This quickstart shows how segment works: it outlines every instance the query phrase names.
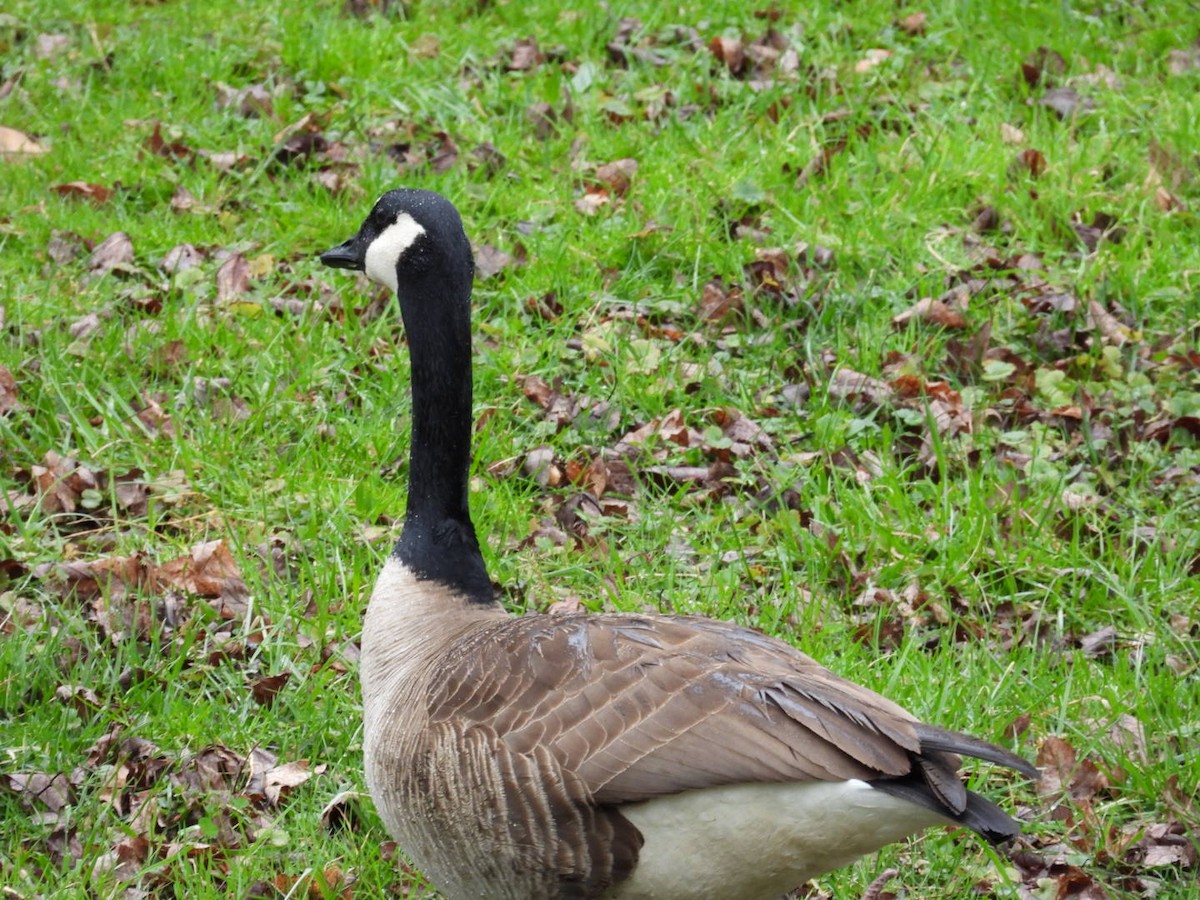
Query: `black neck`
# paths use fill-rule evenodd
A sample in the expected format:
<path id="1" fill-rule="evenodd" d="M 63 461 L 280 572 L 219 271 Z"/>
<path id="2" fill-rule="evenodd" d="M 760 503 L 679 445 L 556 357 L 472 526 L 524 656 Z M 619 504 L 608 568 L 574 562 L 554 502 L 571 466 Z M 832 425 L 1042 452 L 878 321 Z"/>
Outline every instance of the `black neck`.
<path id="1" fill-rule="evenodd" d="M 408 502 L 405 524 L 394 554 L 420 577 L 443 582 L 477 603 L 493 603 L 493 592 L 469 514 L 468 493 L 472 423 L 472 382 L 470 324 L 470 276 L 465 282 L 445 272 L 432 271 L 401 285 L 399 296 L 411 356 L 412 420 Z"/>

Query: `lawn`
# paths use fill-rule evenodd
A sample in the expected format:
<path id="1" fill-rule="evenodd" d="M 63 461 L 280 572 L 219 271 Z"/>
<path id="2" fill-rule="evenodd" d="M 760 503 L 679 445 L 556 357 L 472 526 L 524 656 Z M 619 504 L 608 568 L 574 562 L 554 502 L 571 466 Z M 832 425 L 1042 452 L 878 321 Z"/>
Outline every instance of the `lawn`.
<path id="1" fill-rule="evenodd" d="M 1197 898 L 1200 789 L 1200 25 L 1193 2 L 933 0 L 813 4 L 468 2 L 9 1 L 0 15 L 0 872 L 5 897 L 422 897 L 363 792 L 357 654 L 362 608 L 403 512 L 408 432 L 407 356 L 394 300 L 367 283 L 319 267 L 314 254 L 351 235 L 379 192 L 402 184 L 439 190 L 458 204 L 476 249 L 476 440 L 471 504 L 491 573 L 511 609 L 665 610 L 729 618 L 776 635 L 933 722 L 1012 746 L 1044 768 L 1038 785 L 983 766 L 972 784 L 1028 822 L 1019 845 L 992 852 L 967 832 L 935 831 L 809 885 L 806 897 L 859 897 L 886 867 L 900 870 L 889 890 L 912 897 Z"/>

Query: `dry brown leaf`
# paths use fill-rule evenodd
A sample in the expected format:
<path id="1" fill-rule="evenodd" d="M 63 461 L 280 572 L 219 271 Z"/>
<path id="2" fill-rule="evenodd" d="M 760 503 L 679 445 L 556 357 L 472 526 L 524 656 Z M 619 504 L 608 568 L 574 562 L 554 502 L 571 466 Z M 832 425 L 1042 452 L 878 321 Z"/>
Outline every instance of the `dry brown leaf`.
<path id="1" fill-rule="evenodd" d="M 65 265 L 87 252 L 88 244 L 81 236 L 73 232 L 54 229 L 47 243 L 46 251 L 49 258 L 57 265 Z"/>
<path id="2" fill-rule="evenodd" d="M 437 132 L 435 138 L 438 143 L 429 160 L 429 164 L 433 171 L 440 174 L 449 171 L 457 161 L 459 153 L 458 146 L 447 132 Z"/>
<path id="3" fill-rule="evenodd" d="M 927 20 L 927 12 L 919 11 L 899 19 L 896 24 L 902 31 L 911 36 L 919 36 L 925 33 Z"/>
<path id="4" fill-rule="evenodd" d="M 576 199 L 573 205 L 580 214 L 587 216 L 597 215 L 598 211 L 610 202 L 610 197 L 606 191 L 590 189 L 581 197 Z"/>
<path id="5" fill-rule="evenodd" d="M 1066 87 L 1048 89 L 1038 101 L 1039 104 L 1052 110 L 1059 118 L 1064 120 L 1073 118 L 1079 113 L 1095 109 L 1096 104 L 1091 98 L 1081 95 L 1072 88 Z"/>
<path id="6" fill-rule="evenodd" d="M 266 773 L 264 781 L 265 795 L 269 803 L 273 806 L 278 806 L 294 788 L 305 783 L 315 775 L 324 770 L 325 766 L 318 766 L 316 771 L 310 769 L 307 760 L 298 760 L 274 767 Z"/>
<path id="7" fill-rule="evenodd" d="M 99 275 L 115 270 L 127 270 L 133 267 L 134 259 L 134 249 L 131 238 L 125 232 L 115 232 L 109 236 L 95 248 L 88 261 L 88 270 L 94 274 Z"/>
<path id="8" fill-rule="evenodd" d="M 664 440 L 685 447 L 692 446 L 695 442 L 692 438 L 692 431 L 686 426 L 681 408 L 675 408 L 664 416 L 657 426 L 657 434 Z"/>
<path id="9" fill-rule="evenodd" d="M 9 369 L 0 364 L 0 415 L 7 415 L 22 408 L 18 398 L 19 394 L 17 382 Z"/>
<path id="10" fill-rule="evenodd" d="M 539 140 L 545 140 L 554 134 L 559 116 L 550 103 L 542 101 L 530 105 L 526 110 L 526 118 L 534 128 L 535 137 Z"/>
<path id="11" fill-rule="evenodd" d="M 1154 200 L 1156 207 L 1163 212 L 1170 212 L 1183 209 L 1184 205 L 1180 199 L 1160 185 L 1155 189 Z"/>
<path id="12" fill-rule="evenodd" d="M 49 149 L 27 134 L 19 130 L 0 125 L 0 154 L 17 156 L 22 155 L 30 156 L 45 154 Z"/>
<path id="13" fill-rule="evenodd" d="M 1001 139 L 1003 143 L 1011 145 L 1019 145 L 1025 143 L 1026 139 L 1026 135 L 1021 129 L 1006 122 L 1002 122 L 1000 126 Z"/>
<path id="14" fill-rule="evenodd" d="M 274 114 L 273 98 L 270 91 L 262 84 L 252 85 L 239 89 L 218 81 L 212 84 L 217 96 L 217 106 L 221 109 L 235 109 L 239 115 L 248 118 L 271 118 Z"/>
<path id="15" fill-rule="evenodd" d="M 638 162 L 631 158 L 623 158 L 599 166 L 596 171 L 595 176 L 608 190 L 612 196 L 623 197 L 629 190 L 632 180 L 638 169 Z"/>
<path id="16" fill-rule="evenodd" d="M 487 244 L 474 247 L 474 257 L 476 274 L 482 279 L 489 279 L 502 272 L 513 264 L 514 259 L 511 254 Z"/>
<path id="17" fill-rule="evenodd" d="M 857 73 L 865 73 L 878 66 L 893 56 L 892 51 L 880 48 L 873 48 L 867 50 L 864 58 L 860 60 L 855 64 L 854 68 Z"/>
<path id="18" fill-rule="evenodd" d="M 230 597 L 239 598 L 246 597 L 247 589 L 232 554 L 223 540 L 218 539 L 193 546 L 188 555 L 168 562 L 154 571 L 153 579 L 158 589 L 174 589 L 207 598 Z"/>
<path id="19" fill-rule="evenodd" d="M 885 382 L 846 368 L 840 368 L 834 371 L 829 384 L 828 391 L 832 396 L 842 399 L 848 399 L 854 397 L 863 397 L 874 405 L 881 405 L 889 401 L 893 395 L 893 388 Z"/>
<path id="20" fill-rule="evenodd" d="M 234 252 L 218 269 L 216 276 L 218 298 L 223 301 L 228 301 L 238 297 L 249 290 L 250 266 L 243 254 Z"/>
<path id="21" fill-rule="evenodd" d="M 962 313 L 941 300 L 925 297 L 918 300 L 913 306 L 893 317 L 892 324 L 898 327 L 903 326 L 913 319 L 929 322 L 950 329 L 961 329 L 966 327 L 967 323 Z"/>
<path id="22" fill-rule="evenodd" d="M 735 76 L 741 75 L 746 70 L 746 57 L 743 42 L 737 38 L 719 36 L 713 38 L 708 47 L 710 51 L 718 60 L 722 62 L 730 73 Z"/>
<path id="23" fill-rule="evenodd" d="M 1066 71 L 1066 62 L 1061 54 L 1045 46 L 1040 46 L 1021 63 L 1021 74 L 1026 83 L 1031 87 L 1035 87 L 1040 84 L 1052 84 L 1055 79 Z"/>
<path id="24" fill-rule="evenodd" d="M 1010 175 L 1028 174 L 1035 178 L 1039 177 L 1045 171 L 1047 163 L 1044 155 L 1036 149 L 1027 149 L 1018 153 L 1010 165 L 1008 170 Z"/>
<path id="25" fill-rule="evenodd" d="M 137 554 L 127 557 L 105 557 L 88 562 L 84 561 L 68 562 L 57 571 L 61 578 L 64 594 L 86 600 L 102 597 L 118 599 L 147 586 L 151 577 L 151 567 Z"/>
<path id="26" fill-rule="evenodd" d="M 42 33 L 37 36 L 35 46 L 35 54 L 40 59 L 47 59 L 57 55 L 68 49 L 71 45 L 71 40 L 68 35 L 59 33 Z"/>
<path id="27" fill-rule="evenodd" d="M 68 327 L 69 334 L 75 339 L 79 341 L 85 341 L 98 331 L 100 330 L 102 323 L 99 314 L 92 312 L 86 314 L 79 319 L 71 323 Z"/>
<path id="28" fill-rule="evenodd" d="M 412 57 L 420 59 L 436 59 L 441 53 L 441 43 L 436 34 L 427 32 L 421 34 L 409 44 L 409 52 Z"/>
<path id="29" fill-rule="evenodd" d="M 1200 45 L 1194 45 L 1185 49 L 1175 49 L 1168 52 L 1168 70 L 1172 76 L 1179 76 L 1193 71 L 1200 70 Z"/>
<path id="30" fill-rule="evenodd" d="M 283 672 L 278 674 L 257 679 L 251 684 L 251 695 L 253 700 L 260 705 L 271 706 L 275 698 L 291 678 L 291 672 Z"/>
<path id="31" fill-rule="evenodd" d="M 194 209 L 198 206 L 198 201 L 191 191 L 183 185 L 177 185 L 170 200 L 170 208 L 177 212 L 182 212 Z"/>
<path id="32" fill-rule="evenodd" d="M 536 38 L 530 37 L 516 40 L 505 68 L 509 71 L 529 71 L 540 65 L 547 58 L 540 51 Z"/>
<path id="33" fill-rule="evenodd" d="M 196 154 L 194 150 L 180 142 L 168 142 L 162 137 L 161 122 L 155 122 L 154 128 L 151 135 L 146 139 L 143 146 L 150 152 L 156 155 L 171 159 L 192 160 Z"/>
<path id="34" fill-rule="evenodd" d="M 31 476 L 37 491 L 41 508 L 46 513 L 52 515 L 59 512 L 75 512 L 84 491 L 98 489 L 99 480 L 95 472 L 78 464 L 73 458 L 61 456 L 53 451 L 48 451 L 43 460 L 44 465 L 34 465 L 30 467 Z"/>
<path id="35" fill-rule="evenodd" d="M 541 488 L 556 487 L 563 483 L 563 474 L 554 461 L 554 450 L 547 446 L 535 447 L 527 453 L 522 464 L 522 471 L 536 482 Z"/>
<path id="36" fill-rule="evenodd" d="M 183 243 L 169 249 L 160 262 L 158 268 L 167 274 L 175 275 L 200 265 L 204 257 L 195 246 L 189 243 Z"/>
<path id="37" fill-rule="evenodd" d="M 742 292 L 737 286 L 727 290 L 719 281 L 708 281 L 703 287 L 699 303 L 698 315 L 703 319 L 710 322 L 719 322 L 731 315 L 740 312 L 743 308 Z"/>
<path id="38" fill-rule="evenodd" d="M 86 199 L 98 204 L 107 202 L 112 195 L 112 190 L 101 185 L 80 181 L 75 181 L 56 185 L 51 188 L 53 192 L 63 197 Z"/>
<path id="39" fill-rule="evenodd" d="M 205 158 L 218 171 L 227 172 L 241 169 L 249 165 L 252 161 L 251 157 L 247 154 L 234 151 L 202 151 L 198 154 Z"/>
<path id="40" fill-rule="evenodd" d="M 1095 300 L 1089 300 L 1088 307 L 1092 319 L 1105 342 L 1119 346 L 1123 345 L 1132 339 L 1133 335 L 1132 331 Z"/>

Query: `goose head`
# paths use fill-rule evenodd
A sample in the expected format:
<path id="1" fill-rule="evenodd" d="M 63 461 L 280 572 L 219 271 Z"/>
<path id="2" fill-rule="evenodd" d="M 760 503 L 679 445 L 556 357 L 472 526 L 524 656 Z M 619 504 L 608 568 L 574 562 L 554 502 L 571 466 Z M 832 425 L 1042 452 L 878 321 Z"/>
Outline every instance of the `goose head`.
<path id="1" fill-rule="evenodd" d="M 469 295 L 473 269 L 473 257 L 458 211 L 449 201 L 436 193 L 415 189 L 394 189 L 385 193 L 379 198 L 355 235 L 320 255 L 320 262 L 329 267 L 363 272 L 373 281 L 404 297 L 403 284 L 414 279 L 420 280 L 432 274 L 442 280 L 450 279 L 457 282 L 458 293 Z"/>

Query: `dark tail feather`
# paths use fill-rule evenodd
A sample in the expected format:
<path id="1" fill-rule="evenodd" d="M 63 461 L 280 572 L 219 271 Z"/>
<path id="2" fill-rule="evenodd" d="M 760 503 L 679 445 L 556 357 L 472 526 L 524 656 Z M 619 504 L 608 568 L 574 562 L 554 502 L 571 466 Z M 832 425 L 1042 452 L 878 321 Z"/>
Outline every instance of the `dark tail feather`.
<path id="1" fill-rule="evenodd" d="M 951 821 L 969 828 L 995 845 L 1016 837 L 1021 831 L 1020 823 L 991 801 L 971 791 L 966 791 L 966 804 L 962 812 L 954 813 L 933 794 L 921 775 L 910 775 L 895 779 L 878 780 L 870 782 L 872 788 L 931 810 Z"/>
<path id="2" fill-rule="evenodd" d="M 932 750 L 955 753 L 992 762 L 1015 770 L 1036 781 L 1040 776 L 1038 770 L 1025 759 L 1009 751 L 983 740 L 923 723 L 919 723 L 915 727 L 923 751 Z"/>
<path id="3" fill-rule="evenodd" d="M 870 782 L 873 788 L 931 810 L 949 820 L 970 828 L 992 843 L 1001 843 L 1020 834 L 1020 824 L 995 804 L 983 797 L 965 789 L 958 777 L 958 754 L 988 761 L 1016 770 L 1031 778 L 1038 778 L 1038 770 L 1022 758 L 1000 747 L 970 736 L 919 723 L 914 727 L 920 740 L 920 753 L 915 755 L 913 769 L 909 774 L 898 778 L 881 779 Z"/>

